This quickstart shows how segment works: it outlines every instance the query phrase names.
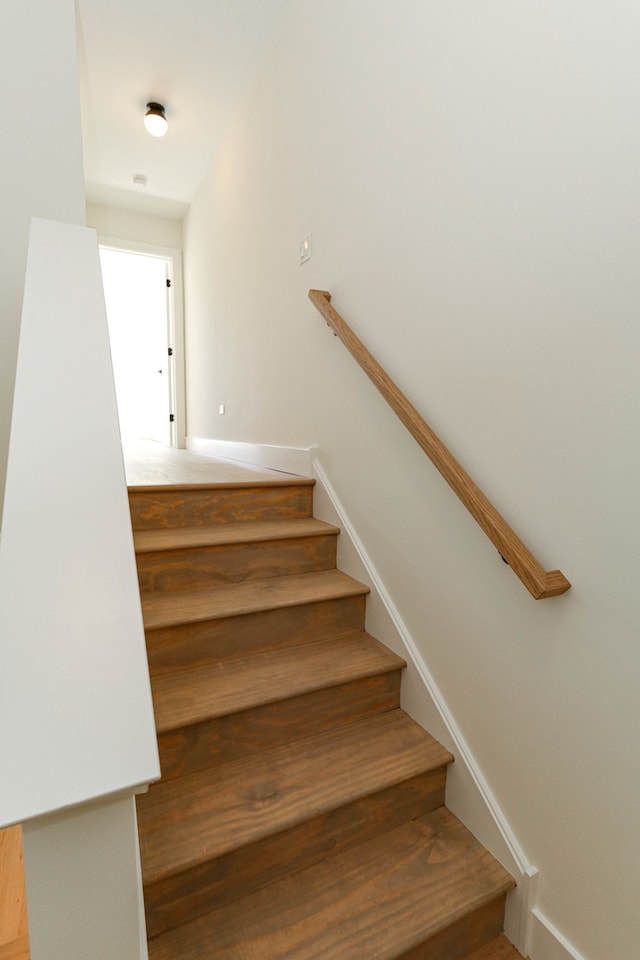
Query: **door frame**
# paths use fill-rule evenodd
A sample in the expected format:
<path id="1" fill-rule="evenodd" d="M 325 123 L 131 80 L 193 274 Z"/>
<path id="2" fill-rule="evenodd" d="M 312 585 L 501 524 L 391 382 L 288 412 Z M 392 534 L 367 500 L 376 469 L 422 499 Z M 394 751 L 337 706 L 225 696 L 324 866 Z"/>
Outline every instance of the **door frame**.
<path id="1" fill-rule="evenodd" d="M 169 262 L 169 278 L 172 284 L 168 289 L 168 343 L 173 349 L 173 374 L 174 430 L 170 432 L 172 446 L 185 449 L 186 441 L 186 398 L 185 365 L 184 303 L 183 288 L 182 253 L 181 249 L 159 246 L 98 234 L 98 247 L 159 258 Z"/>

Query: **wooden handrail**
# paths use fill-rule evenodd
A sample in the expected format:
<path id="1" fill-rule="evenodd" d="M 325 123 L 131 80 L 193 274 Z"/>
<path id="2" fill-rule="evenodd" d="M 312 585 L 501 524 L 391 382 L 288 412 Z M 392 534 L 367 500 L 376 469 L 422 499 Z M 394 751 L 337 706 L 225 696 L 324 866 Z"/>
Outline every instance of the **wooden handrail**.
<path id="1" fill-rule="evenodd" d="M 331 295 L 327 291 L 309 290 L 309 298 L 374 384 L 497 549 L 535 599 L 542 599 L 564 594 L 572 585 L 559 570 L 548 571 L 544 569 L 454 457 L 330 303 Z"/>

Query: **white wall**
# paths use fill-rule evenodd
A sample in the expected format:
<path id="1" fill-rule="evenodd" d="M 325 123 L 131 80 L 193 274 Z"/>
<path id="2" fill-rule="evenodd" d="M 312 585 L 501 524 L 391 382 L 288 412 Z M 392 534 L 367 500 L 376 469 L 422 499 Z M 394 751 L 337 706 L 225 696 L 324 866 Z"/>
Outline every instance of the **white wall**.
<path id="1" fill-rule="evenodd" d="M 83 224 L 85 216 L 79 98 L 76 53 L 74 3 L 70 0 L 57 0 L 44 4 L 39 0 L 22 0 L 18 3 L 3 4 L 0 37 L 0 84 L 3 91 L 2 130 L 3 148 L 0 152 L 0 195 L 2 214 L 0 229 L 0 323 L 2 331 L 2 348 L 0 352 L 0 507 L 3 495 L 28 236 L 31 216 Z"/>
<path id="2" fill-rule="evenodd" d="M 182 250 L 183 241 L 181 221 L 94 203 L 87 203 L 87 223 L 97 230 L 100 237 L 107 237 Z"/>
<path id="3" fill-rule="evenodd" d="M 491 0 L 480 5 L 469 1 L 291 0 L 274 42 L 187 219 L 185 237 L 190 436 L 320 447 L 321 460 L 530 860 L 540 868 L 539 909 L 588 960 L 636 960 L 639 933 L 640 837 L 635 820 L 640 796 L 637 597 L 640 449 L 637 442 L 640 330 L 637 321 L 640 139 L 637 110 L 639 8 L 625 0 L 603 5 L 592 0 Z M 335 304 L 547 568 L 560 567 L 575 585 L 566 597 L 536 603 L 507 568 L 305 299 L 309 286 L 332 290 Z M 297 265 L 298 241 L 313 233 L 313 260 Z"/>

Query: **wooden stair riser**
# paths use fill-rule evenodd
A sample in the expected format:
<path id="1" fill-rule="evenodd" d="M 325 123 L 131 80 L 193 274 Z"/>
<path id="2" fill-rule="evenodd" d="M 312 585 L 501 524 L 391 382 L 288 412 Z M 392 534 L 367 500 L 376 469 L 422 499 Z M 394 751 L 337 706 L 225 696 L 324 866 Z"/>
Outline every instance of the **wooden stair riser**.
<path id="1" fill-rule="evenodd" d="M 162 528 L 198 526 L 213 524 L 252 521 L 264 521 L 310 517 L 312 513 L 313 484 L 303 482 L 275 486 L 211 488 L 204 487 L 182 488 L 175 487 L 129 488 L 129 499 L 133 531 Z"/>
<path id="2" fill-rule="evenodd" d="M 138 554 L 137 563 L 140 590 L 144 595 L 202 588 L 222 583 L 232 583 L 334 569 L 336 564 L 336 536 L 323 536 L 204 547 L 195 547 Z"/>
<path id="3" fill-rule="evenodd" d="M 295 697 L 159 734 L 158 740 L 163 780 L 185 775 L 221 763 L 237 759 L 292 740 L 304 738 L 341 725 L 368 718 L 399 706 L 401 674 L 400 670 L 362 679 Z"/>
<path id="4" fill-rule="evenodd" d="M 223 657 L 248 655 L 255 652 L 352 634 L 364 629 L 365 609 L 365 595 L 357 595 L 325 600 L 237 616 L 192 623 L 187 623 L 146 631 L 147 649 L 151 673 L 211 662 Z"/>
<path id="5" fill-rule="evenodd" d="M 446 768 L 441 767 L 303 822 L 287 830 L 263 839 L 155 883 L 145 884 L 144 891 L 148 936 L 153 937 L 251 893 L 285 876 L 302 870 L 322 860 L 327 856 L 351 848 L 439 807 L 444 803 Z"/>
<path id="6" fill-rule="evenodd" d="M 503 929 L 506 895 L 502 895 L 468 914 L 419 946 L 399 956 L 396 960 L 465 960 L 480 947 L 499 936 Z"/>

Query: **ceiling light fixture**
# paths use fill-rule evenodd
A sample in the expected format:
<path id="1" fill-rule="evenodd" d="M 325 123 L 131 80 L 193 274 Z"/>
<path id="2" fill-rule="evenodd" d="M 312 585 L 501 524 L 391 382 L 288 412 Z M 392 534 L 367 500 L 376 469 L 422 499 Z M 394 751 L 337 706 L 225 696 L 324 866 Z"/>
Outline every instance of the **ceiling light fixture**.
<path id="1" fill-rule="evenodd" d="M 144 118 L 144 123 L 147 130 L 153 137 L 161 137 L 165 135 L 168 129 L 168 122 L 165 115 L 165 110 L 164 106 L 156 102 L 149 102 L 147 105 L 147 111 Z"/>

